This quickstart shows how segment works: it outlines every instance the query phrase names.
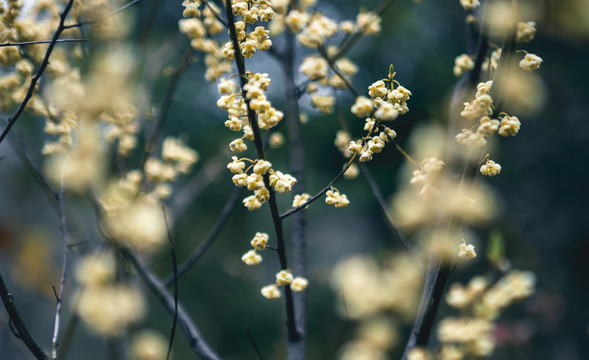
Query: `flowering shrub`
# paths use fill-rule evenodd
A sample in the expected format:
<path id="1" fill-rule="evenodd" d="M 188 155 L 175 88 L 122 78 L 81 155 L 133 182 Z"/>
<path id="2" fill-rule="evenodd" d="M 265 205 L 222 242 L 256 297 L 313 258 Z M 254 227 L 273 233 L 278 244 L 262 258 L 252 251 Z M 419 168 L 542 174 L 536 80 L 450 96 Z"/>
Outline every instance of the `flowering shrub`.
<path id="1" fill-rule="evenodd" d="M 143 359 L 169 358 L 184 345 L 201 358 L 216 359 L 232 355 L 223 333 L 236 324 L 213 318 L 201 328 L 198 320 L 209 315 L 198 293 L 206 293 L 239 323 L 237 313 L 270 318 L 276 333 L 285 333 L 286 349 L 278 350 L 247 332 L 256 353 L 276 351 L 273 358 L 301 359 L 319 354 L 307 344 L 316 343 L 308 326 L 307 306 L 315 289 L 331 288 L 336 299 L 333 306 L 352 329 L 327 358 L 380 359 L 402 356 L 407 359 L 455 359 L 488 357 L 501 345 L 493 335 L 503 310 L 535 293 L 536 276 L 508 259 L 501 236 L 494 237 L 494 252 L 485 248 L 485 233 L 498 222 L 502 196 L 492 189 L 493 181 L 516 170 L 500 164 L 502 143 L 517 142 L 527 115 L 541 108 L 543 58 L 524 49 L 534 38 L 538 27 L 528 12 L 506 1 L 454 1 L 468 27 L 467 39 L 479 45 L 454 53 L 444 76 L 429 81 L 458 77 L 449 107 L 435 113 L 446 118 L 444 130 L 406 126 L 424 101 L 421 88 L 412 86 L 408 61 L 378 67 L 361 60 L 353 46 L 374 46 L 390 25 L 394 4 L 389 0 L 371 9 L 359 8 L 351 19 L 332 8 L 333 3 L 310 0 L 185 0 L 172 5 L 152 5 L 152 23 L 157 24 L 157 6 L 174 9 L 175 35 L 187 49 L 181 63 L 169 66 L 179 45 L 167 39 L 156 50 L 146 39 L 152 26 L 128 20 L 136 1 L 125 4 L 106 0 L 30 1 L 27 8 L 12 0 L 3 5 L 0 56 L 0 108 L 10 116 L 0 141 L 17 138 L 12 125 L 33 119 L 44 125 L 22 133 L 44 142 L 36 154 L 15 143 L 24 161 L 56 207 L 61 230 L 62 264 L 53 291 L 56 304 L 51 346 L 30 334 L 2 280 L 2 295 L 14 333 L 37 359 L 66 357 L 73 335 L 66 330 L 78 319 L 91 334 L 109 339 L 114 354 Z M 367 202 L 377 203 L 390 229 L 390 237 L 401 241 L 393 253 L 375 255 L 365 251 L 347 256 L 336 250 L 337 259 L 324 270 L 308 256 L 314 240 L 333 247 L 331 231 L 354 226 L 352 212 Z M 199 216 L 216 221 L 206 239 L 196 246 L 183 228 L 190 216 L 195 227 L 202 227 Z M 238 295 L 222 281 L 229 273 L 256 297 Z M 160 306 L 170 314 L 171 329 L 150 317 L 150 308 Z M 316 209 L 333 214 L 333 225 L 311 226 Z M 204 271 L 194 264 L 215 253 L 215 271 Z M 211 245 L 234 225 L 230 244 L 220 249 Z M 207 279 L 185 293 L 190 284 L 179 280 L 191 273 Z M 461 285 L 451 277 L 477 268 L 467 285 Z M 365 178 L 371 187 L 361 195 L 353 189 Z M 161 100 L 149 92 L 161 83 L 165 89 Z M 371 176 L 372 169 L 384 172 L 385 184 Z M 230 217 L 235 208 L 241 222 L 230 226 Z M 420 12 L 421 1 L 413 1 L 410 10 Z M 210 207 L 197 196 L 216 198 Z M 216 205 L 231 192 L 219 214 Z M 447 307 L 451 313 L 436 317 L 438 310 Z M 389 183 L 387 197 L 380 190 Z M 187 340 L 176 346 L 180 334 Z"/>

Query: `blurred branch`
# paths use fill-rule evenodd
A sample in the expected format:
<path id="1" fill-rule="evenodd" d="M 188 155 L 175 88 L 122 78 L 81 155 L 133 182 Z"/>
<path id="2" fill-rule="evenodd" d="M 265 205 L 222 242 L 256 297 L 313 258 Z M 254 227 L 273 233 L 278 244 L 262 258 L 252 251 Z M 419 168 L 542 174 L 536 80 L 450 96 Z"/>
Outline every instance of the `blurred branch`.
<path id="1" fill-rule="evenodd" d="M 215 360 L 220 358 L 210 347 L 204 340 L 198 329 L 181 304 L 177 302 L 177 312 L 174 298 L 169 293 L 159 279 L 146 268 L 144 267 L 130 250 L 123 248 L 119 248 L 124 257 L 130 261 L 133 266 L 138 272 L 139 276 L 152 293 L 170 314 L 177 313 L 178 322 L 183 330 L 190 347 L 195 353 L 204 359 Z"/>
<path id="2" fill-rule="evenodd" d="M 421 271 L 424 275 L 424 270 L 423 265 L 413 250 L 411 246 L 407 240 L 398 228 L 388 209 L 387 204 L 378 185 L 372 175 L 368 167 L 364 163 L 359 163 L 359 166 L 363 174 L 370 186 L 377 201 L 378 202 L 390 228 L 395 237 L 399 239 L 411 257 L 413 257 Z"/>
<path id="3" fill-rule="evenodd" d="M 224 227 L 229 217 L 233 211 L 240 197 L 243 192 L 243 188 L 236 187 L 231 194 L 226 203 L 214 226 L 206 237 L 187 259 L 179 266 L 176 276 L 178 278 L 186 273 L 202 256 L 218 236 Z M 174 280 L 174 274 L 167 276 L 163 281 L 164 286 L 169 286 Z"/>
<path id="4" fill-rule="evenodd" d="M 81 27 L 87 25 L 89 25 L 96 22 L 113 16 L 142 1 L 143 0 L 134 0 L 125 5 L 118 9 L 103 17 L 89 20 L 70 25 L 64 26 L 64 29 L 68 29 Z"/>
<path id="5" fill-rule="evenodd" d="M 175 195 L 168 206 L 173 222 L 184 213 L 190 204 L 214 181 L 218 179 L 219 175 L 225 167 L 226 157 L 222 150 L 207 161 L 198 173 L 193 176 Z"/>
<path id="6" fill-rule="evenodd" d="M 42 44 L 51 44 L 53 40 L 38 40 L 36 41 L 32 41 L 16 42 L 10 43 L 12 42 L 2 43 L 1 42 L 0 47 L 21 46 L 29 45 Z M 57 43 L 81 43 L 90 42 L 90 40 L 86 39 L 58 39 L 54 42 Z"/>
<path id="7" fill-rule="evenodd" d="M 171 354 L 178 317 L 178 281 L 177 264 L 176 255 L 173 244 L 169 225 L 168 220 L 166 216 L 166 211 L 164 206 L 162 204 L 162 211 L 166 227 L 166 231 L 170 249 L 172 261 L 173 269 L 174 295 L 174 307 L 173 324 L 172 322 L 170 337 L 166 356 L 166 360 L 169 360 Z"/>
<path id="8" fill-rule="evenodd" d="M 137 272 L 140 278 L 151 292 L 171 315 L 177 314 L 177 320 L 184 333 L 190 347 L 195 353 L 204 359 L 211 360 L 221 359 L 212 349 L 202 336 L 195 324 L 182 305 L 174 300 L 174 296 L 171 295 L 161 281 L 148 268 L 143 266 L 137 258 L 129 248 L 122 246 L 119 242 L 111 239 L 99 225 L 99 229 L 105 238 L 107 239 L 118 249 L 122 256 L 130 262 Z M 101 204 L 95 194 L 89 194 L 88 198 L 100 222 L 105 215 Z"/>
<path id="9" fill-rule="evenodd" d="M 293 62 L 295 58 L 294 50 L 295 36 L 287 31 L 285 47 L 277 55 L 280 62 L 284 80 L 283 85 L 286 105 L 285 110 L 288 130 L 290 157 L 289 162 L 290 172 L 297 180 L 293 188 L 293 194 L 301 194 L 306 192 L 306 164 L 304 150 L 303 133 L 300 118 L 300 111 L 298 101 Z M 291 258 L 292 262 L 291 266 L 294 273 L 298 276 L 307 277 L 306 230 L 306 222 L 305 213 L 299 212 L 292 217 L 291 235 L 292 253 Z M 293 308 L 296 324 L 297 338 L 289 338 L 287 348 L 287 359 L 305 359 L 307 296 L 306 290 L 293 298 Z"/>
<path id="10" fill-rule="evenodd" d="M 0 274 L 0 296 L 2 299 L 4 306 L 15 329 L 15 334 L 27 347 L 35 357 L 37 360 L 48 360 L 49 358 L 31 336 L 18 311 L 15 305 L 14 300 L 7 288 L 1 273 Z"/>
<path id="11" fill-rule="evenodd" d="M 194 49 L 190 46 L 185 53 L 180 64 L 174 73 L 169 83 L 157 113 L 157 115 L 153 125 L 151 134 L 146 144 L 143 156 L 141 162 L 140 169 L 143 170 L 146 161 L 153 151 L 158 140 L 168 111 L 173 100 L 174 92 L 178 85 L 180 79 L 190 63 L 191 59 L 194 54 Z"/>
<path id="12" fill-rule="evenodd" d="M 24 110 L 26 106 L 32 97 L 37 83 L 41 77 L 49 63 L 49 59 L 60 35 L 65 30 L 64 22 L 73 5 L 74 0 L 69 0 L 60 16 L 59 24 L 46 51 L 43 59 L 40 65 L 32 79 L 29 86 L 24 99 L 22 101 L 13 115 L 8 121 L 8 124 L 5 128 L 0 136 L 0 143 L 3 141 L 12 127 L 18 119 Z"/>
<path id="13" fill-rule="evenodd" d="M 357 29 L 353 34 L 348 37 L 344 43 L 339 46 L 340 49 L 337 54 L 331 57 L 331 61 L 335 61 L 345 55 L 357 41 L 361 38 L 363 34 L 362 29 Z M 384 0 L 371 12 L 379 16 L 383 14 L 392 4 L 395 0 Z"/>

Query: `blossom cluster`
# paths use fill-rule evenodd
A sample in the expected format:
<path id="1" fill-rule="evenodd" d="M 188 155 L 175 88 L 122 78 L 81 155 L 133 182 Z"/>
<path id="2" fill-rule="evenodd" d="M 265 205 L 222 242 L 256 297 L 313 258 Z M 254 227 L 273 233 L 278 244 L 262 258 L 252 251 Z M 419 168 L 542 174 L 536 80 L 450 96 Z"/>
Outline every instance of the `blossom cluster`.
<path id="1" fill-rule="evenodd" d="M 495 341 L 493 335 L 495 328 L 494 321 L 502 310 L 517 301 L 527 298 L 534 292 L 535 276 L 529 271 L 512 270 L 495 283 L 482 276 L 473 277 L 466 286 L 455 283 L 451 285 L 446 297 L 446 302 L 452 307 L 461 311 L 462 315 L 458 317 L 450 316 L 440 320 L 437 331 L 437 337 L 441 344 L 441 348 L 437 351 L 438 357 L 431 357 L 444 359 L 448 358 L 457 359 L 468 357 L 482 357 L 489 356 L 495 348 Z M 424 358 L 431 358 L 425 349 L 415 348 L 408 358 L 417 358 L 420 354 Z"/>
<path id="2" fill-rule="evenodd" d="M 118 336 L 129 326 L 139 321 L 145 313 L 146 305 L 143 298 L 138 290 L 127 285 L 115 283 L 115 260 L 113 254 L 107 253 L 95 253 L 84 256 L 77 264 L 75 275 L 81 286 L 77 292 L 77 303 L 76 310 L 80 317 L 89 328 L 100 334 L 108 336 Z"/>

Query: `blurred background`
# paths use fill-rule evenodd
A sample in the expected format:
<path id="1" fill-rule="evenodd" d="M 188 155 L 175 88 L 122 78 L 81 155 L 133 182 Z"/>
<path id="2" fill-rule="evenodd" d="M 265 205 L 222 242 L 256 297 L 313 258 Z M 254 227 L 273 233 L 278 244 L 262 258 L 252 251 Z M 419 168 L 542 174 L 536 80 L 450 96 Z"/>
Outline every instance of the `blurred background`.
<path id="1" fill-rule="evenodd" d="M 583 163 L 589 159 L 589 93 L 587 60 L 589 56 L 589 0 L 541 0 L 529 1 L 538 30 L 533 42 L 520 46 L 544 59 L 538 72 L 546 95 L 541 106 L 518 116 L 523 126 L 515 138 L 500 139 L 493 149 L 493 158 L 504 167 L 500 176 L 485 179 L 500 197 L 501 213 L 491 227 L 476 229 L 480 244 L 485 244 L 492 230 L 503 234 L 506 255 L 514 267 L 533 271 L 537 277 L 537 291 L 531 298 L 510 308 L 499 320 L 498 347 L 491 359 L 589 359 L 589 290 L 586 279 L 589 269 L 589 212 L 588 167 Z M 272 253 L 265 253 L 263 264 L 255 268 L 246 267 L 240 260 L 257 230 L 274 235 L 268 207 L 252 213 L 238 204 L 222 232 L 209 250 L 179 282 L 180 299 L 214 349 L 227 359 L 257 359 L 248 330 L 266 359 L 285 358 L 284 301 L 269 301 L 260 296 L 259 288 L 272 282 L 279 265 Z M 465 12 L 457 0 L 422 1 L 397 0 L 382 17 L 382 36 L 362 38 L 346 55 L 361 69 L 353 78 L 354 87 L 365 93 L 372 82 L 386 77 L 390 64 L 394 64 L 398 81 L 413 93 L 408 105 L 411 110 L 393 123 L 400 144 L 409 149 L 419 146 L 419 139 L 411 139 L 411 134 L 427 125 L 445 126 L 454 84 L 458 81 L 452 73 L 455 57 L 466 51 Z M 62 253 L 60 223 L 46 195 L 7 141 L 0 146 L 0 188 L 0 269 L 32 334 L 47 350 L 51 343 L 55 306 L 52 285 L 58 285 Z M 335 263 L 356 253 L 382 257 L 405 251 L 390 231 L 366 180 L 361 176 L 353 180 L 341 180 L 337 186 L 352 201 L 348 208 L 336 209 L 319 201 L 307 211 L 309 272 L 308 307 L 308 359 L 335 359 L 341 346 L 353 336 L 353 326 L 337 310 L 337 295 L 329 283 Z M 225 165 L 230 157 L 227 145 L 234 138 L 223 125 L 227 115 L 215 106 L 218 94 L 215 84 L 205 82 L 203 58 L 197 54 L 179 83 L 162 133 L 180 137 L 200 153 L 200 162 L 174 186 L 192 190 L 206 167 L 210 179 L 204 191 L 179 214 L 172 233 L 179 262 L 186 258 L 210 231 L 234 187 Z M 170 71 L 179 65 L 190 41 L 177 31 L 183 8 L 180 1 L 144 1 L 120 15 L 119 21 L 129 22 L 132 46 L 145 63 L 142 74 L 153 85 L 141 91 L 151 106 L 158 106 L 170 80 Z M 323 115 L 311 108 L 305 95 L 300 102 L 310 121 L 303 125 L 309 193 L 318 192 L 339 172 L 344 159 L 333 143 L 339 124 L 336 115 Z M 406 160 L 390 146 L 368 164 L 387 200 L 403 186 Z M 82 247 L 97 247 L 102 243 L 90 205 L 84 197 L 72 195 L 65 198 L 71 214 L 68 223 L 75 227 Z M 75 327 L 68 359 L 110 359 L 109 340 L 95 336 L 81 324 Z M 22 141 L 36 162 L 42 163 L 43 119 L 29 116 L 23 117 L 13 131 L 12 142 Z M 320 1 L 316 8 L 335 20 L 353 19 L 360 8 L 373 9 L 379 1 Z M 269 73 L 272 80 L 270 100 L 277 109 L 283 108 L 279 67 L 267 54 L 256 54 L 256 62 L 245 63 L 249 70 Z M 6 311 L 0 311 L 0 351 L 2 360 L 26 358 L 9 327 Z M 167 336 L 172 319 L 148 292 L 150 314 L 137 326 L 153 328 Z M 482 245 L 478 257 L 470 266 L 461 267 L 451 274 L 450 282 L 465 281 L 490 269 Z M 354 99 L 344 91 L 338 92 L 338 107 L 356 136 L 361 136 L 363 123 L 347 112 Z M 172 271 L 169 253 L 164 249 L 150 260 L 151 269 L 164 278 Z M 177 331 L 174 349 L 175 359 L 194 358 L 182 334 Z M 269 152 L 270 161 L 278 168 L 288 169 L 288 150 L 284 147 Z M 399 356 L 411 325 L 406 324 L 393 358 Z M 296 66 L 311 50 L 298 47 Z M 139 163 L 140 153 L 131 155 L 129 163 Z M 66 305 L 64 328 L 71 314 Z M 444 304 L 440 316 L 452 312 Z M 78 249 L 73 248 L 71 260 L 75 263 Z M 287 198 L 278 206 L 288 208 Z M 285 126 L 278 130 L 287 136 Z"/>

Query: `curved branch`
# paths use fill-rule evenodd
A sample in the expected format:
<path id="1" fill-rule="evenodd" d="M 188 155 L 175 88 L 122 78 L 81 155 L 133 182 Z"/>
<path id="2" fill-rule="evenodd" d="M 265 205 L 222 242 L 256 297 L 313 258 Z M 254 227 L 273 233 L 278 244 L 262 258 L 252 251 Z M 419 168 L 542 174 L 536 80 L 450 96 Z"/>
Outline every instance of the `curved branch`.
<path id="1" fill-rule="evenodd" d="M 19 313 L 15 305 L 14 300 L 7 288 L 0 272 L 0 297 L 1 297 L 5 308 L 9 316 L 11 323 L 13 324 L 16 331 L 15 335 L 23 342 L 35 357 L 37 360 L 49 360 L 49 356 L 43 352 L 39 345 L 35 341 L 30 334 Z"/>

